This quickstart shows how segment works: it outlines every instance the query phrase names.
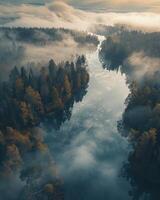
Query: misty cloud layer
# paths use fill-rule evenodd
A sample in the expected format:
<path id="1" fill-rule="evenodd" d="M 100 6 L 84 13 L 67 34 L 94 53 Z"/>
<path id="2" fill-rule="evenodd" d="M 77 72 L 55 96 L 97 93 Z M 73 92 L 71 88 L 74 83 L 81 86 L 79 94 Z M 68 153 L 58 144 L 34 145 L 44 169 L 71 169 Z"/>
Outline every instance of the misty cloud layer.
<path id="1" fill-rule="evenodd" d="M 132 8 L 134 4 L 137 4 L 136 9 L 132 9 L 132 12 L 128 12 L 122 13 L 121 11 L 115 12 L 113 9 L 108 12 L 95 12 L 90 9 L 86 11 L 82 7 L 89 8 L 96 7 L 99 5 L 103 5 L 112 4 L 120 8 L 125 8 L 125 5 L 128 4 L 127 1 L 117 1 L 113 2 L 105 1 L 82 1 L 80 4 L 80 1 L 56 1 L 41 2 L 41 5 L 16 3 L 18 4 L 2 4 L 0 8 L 0 22 L 1 26 L 5 26 L 38 27 L 62 27 L 74 29 L 84 30 L 88 30 L 96 24 L 111 25 L 118 24 L 116 23 L 131 25 L 136 28 L 150 30 L 160 30 L 160 15 L 150 9 L 142 9 L 141 12 L 137 12 L 141 5 L 147 5 L 149 7 L 150 3 L 145 3 L 145 2 L 140 3 L 136 1 L 131 2 Z M 150 8 L 154 7 L 158 9 L 158 2 L 156 5 L 151 3 Z"/>
<path id="2" fill-rule="evenodd" d="M 131 79 L 139 84 L 144 83 L 145 78 L 146 79 L 148 80 L 154 77 L 155 73 L 159 73 L 160 69 L 160 59 L 158 58 L 151 57 L 147 56 L 144 52 L 135 52 L 125 60 L 123 68 L 124 68 L 124 74 L 125 72 L 128 77 L 130 83 Z"/>
<path id="3" fill-rule="evenodd" d="M 50 36 L 39 30 L 34 30 L 34 38 L 30 38 L 31 41 L 25 41 L 25 38 L 22 38 L 22 41 L 18 39 L 18 32 L 16 33 L 10 30 L 9 37 L 5 34 L 5 30 L 4 32 L 2 28 L 0 31 L 0 70 L 1 72 L 0 77 L 2 81 L 7 78 L 10 71 L 14 66 L 20 67 L 24 66 L 31 67 L 40 67 L 48 65 L 49 59 L 54 59 L 56 63 L 59 63 L 67 60 L 71 61 L 75 58 L 77 54 L 85 54 L 92 51 L 96 49 L 96 45 L 87 43 L 83 44 L 83 45 L 79 42 L 75 41 L 75 39 L 70 33 L 66 33 L 60 30 L 58 34 L 59 38 L 52 39 Z M 35 37 L 39 41 L 38 44 L 34 42 Z"/>

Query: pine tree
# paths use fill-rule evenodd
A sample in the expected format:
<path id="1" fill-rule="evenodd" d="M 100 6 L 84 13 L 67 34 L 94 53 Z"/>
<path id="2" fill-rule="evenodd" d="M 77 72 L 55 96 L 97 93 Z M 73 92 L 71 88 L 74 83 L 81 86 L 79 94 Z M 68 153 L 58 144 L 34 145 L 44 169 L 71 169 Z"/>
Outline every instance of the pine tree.
<path id="1" fill-rule="evenodd" d="M 63 106 L 63 104 L 59 96 L 57 89 L 54 87 L 52 89 L 52 105 L 54 109 L 61 109 Z"/>
<path id="2" fill-rule="evenodd" d="M 53 59 L 49 61 L 49 67 L 48 65 L 49 72 L 49 76 L 52 86 L 55 82 L 56 75 L 57 69 L 57 67 Z"/>
<path id="3" fill-rule="evenodd" d="M 63 95 L 65 100 L 67 100 L 71 97 L 72 93 L 71 83 L 70 85 L 70 83 L 67 75 L 65 75 L 64 78 L 64 95 Z"/>
<path id="4" fill-rule="evenodd" d="M 19 103 L 20 115 L 20 119 L 22 120 L 22 124 L 25 126 L 31 126 L 35 124 L 35 120 L 32 112 L 31 106 L 24 101 L 22 101 Z"/>
<path id="5" fill-rule="evenodd" d="M 9 77 L 9 81 L 11 84 L 11 85 L 15 83 L 16 79 L 20 77 L 20 74 L 17 67 L 15 66 L 11 71 Z"/>
<path id="6" fill-rule="evenodd" d="M 17 78 L 15 84 L 15 95 L 17 99 L 21 99 L 24 95 L 24 82 L 22 78 Z"/>
<path id="7" fill-rule="evenodd" d="M 38 91 L 36 91 L 30 86 L 26 88 L 26 91 L 25 98 L 28 103 L 30 103 L 30 104 L 32 107 L 32 109 L 35 109 L 38 115 L 42 115 L 44 112 L 43 104 L 41 98 L 41 97 Z"/>

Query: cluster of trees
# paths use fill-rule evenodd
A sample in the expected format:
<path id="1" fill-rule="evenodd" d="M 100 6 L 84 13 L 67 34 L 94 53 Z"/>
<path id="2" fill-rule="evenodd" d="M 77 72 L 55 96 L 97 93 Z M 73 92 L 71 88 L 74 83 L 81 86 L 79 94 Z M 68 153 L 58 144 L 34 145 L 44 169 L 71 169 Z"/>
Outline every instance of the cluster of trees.
<path id="1" fill-rule="evenodd" d="M 151 59 L 160 57 L 160 33 L 145 33 L 137 31 L 131 31 L 124 29 L 122 29 L 107 38 L 102 45 L 102 49 L 100 53 L 100 57 L 104 67 L 110 70 L 117 70 L 120 68 L 121 72 L 126 74 L 127 79 L 127 83 L 130 90 L 130 93 L 125 102 L 126 106 L 121 121 L 118 122 L 118 128 L 121 134 L 128 138 L 132 146 L 132 150 L 129 155 L 127 161 L 124 165 L 122 172 L 123 176 L 128 179 L 133 187 L 129 194 L 135 199 L 141 199 L 145 192 L 149 194 L 149 199 L 155 200 L 159 198 L 160 194 L 159 190 L 160 182 L 160 173 L 159 169 L 160 165 L 160 78 L 160 70 L 157 65 L 155 70 L 150 66 L 152 73 L 148 71 L 144 72 L 145 71 L 143 63 L 138 65 L 139 71 L 137 69 L 133 64 L 125 61 L 135 52 L 142 52 Z M 142 71 L 144 73 L 139 76 Z"/>
<path id="2" fill-rule="evenodd" d="M 106 40 L 102 43 L 102 48 L 99 55 L 105 67 L 112 70 L 117 69 L 121 66 L 123 66 L 125 59 L 126 59 L 134 52 L 139 52 L 143 51 L 147 56 L 154 57 L 160 57 L 160 34 L 159 32 L 149 33 L 138 31 L 129 30 L 124 28 L 121 28 L 121 29 L 113 34 L 109 35 Z"/>
<path id="3" fill-rule="evenodd" d="M 22 191 L 16 197 L 17 200 L 26 200 L 30 199 L 35 200 L 42 200 L 47 199 L 52 200 L 54 199 L 59 200 L 63 200 L 63 184 L 57 172 L 57 169 L 52 157 L 47 146 L 44 141 L 42 130 L 38 128 L 34 128 L 26 130 L 21 131 L 8 127 L 4 131 L 0 131 L 0 176 L 2 185 L 0 185 L 0 193 L 2 198 L 7 199 L 6 194 L 8 189 L 6 183 L 6 189 L 3 185 L 9 177 L 15 176 L 17 173 L 23 184 L 24 188 L 19 181 L 19 188 L 22 186 Z"/>
<path id="4" fill-rule="evenodd" d="M 128 137 L 133 149 L 130 153 L 127 161 L 123 168 L 123 174 L 130 182 L 133 187 L 131 194 L 134 198 L 140 199 L 144 194 L 148 193 L 150 197 L 149 199 L 156 200 L 160 194 L 159 190 L 160 182 L 160 173 L 159 169 L 160 165 L 160 84 L 159 77 L 160 73 L 156 72 L 153 76 L 148 79 L 145 76 L 145 80 L 143 80 L 143 83 L 139 84 L 135 82 L 132 82 L 129 87 L 131 92 L 126 101 L 126 108 L 123 114 L 122 120 L 119 124 L 119 131 L 123 134 Z"/>
<path id="5" fill-rule="evenodd" d="M 86 32 L 79 32 L 71 30 L 69 31 L 76 42 L 82 44 L 82 45 L 91 44 L 95 45 L 97 48 L 97 46 L 99 42 L 98 37 L 96 35 L 90 34 L 86 34 Z"/>
<path id="6" fill-rule="evenodd" d="M 22 27 L 14 28 L 6 28 L 2 27 L 4 28 L 0 28 L 0 31 L 4 38 L 5 35 L 5 38 L 11 41 L 23 42 L 35 44 L 39 45 L 43 45 L 48 44 L 51 42 L 57 41 L 61 41 L 63 40 L 65 35 L 67 35 L 73 38 L 74 41 L 80 44 L 92 44 L 96 46 L 97 46 L 99 42 L 97 37 L 93 35 L 89 34 L 88 34 L 85 32 L 75 31 L 62 28 L 20 28 Z"/>
<path id="7" fill-rule="evenodd" d="M 37 129 L 28 130 L 20 131 L 16 129 L 14 129 L 10 127 L 6 127 L 6 129 L 2 131 L 0 131 L 0 168 L 1 168 L 0 175 L 1 178 L 5 178 L 13 173 L 18 171 L 24 163 L 22 163 L 26 160 L 24 159 L 28 152 L 37 152 L 38 154 L 43 153 L 47 154 L 48 152 L 47 146 L 43 143 L 43 139 L 41 134 L 40 136 L 40 131 Z"/>
<path id="8" fill-rule="evenodd" d="M 130 92 L 129 96 L 126 100 L 126 108 L 123 114 L 120 129 L 119 129 L 122 134 L 128 136 L 129 140 L 132 145 L 133 149 L 129 154 L 128 161 L 126 165 L 124 165 L 125 172 L 124 174 L 127 179 L 130 180 L 131 184 L 134 188 L 131 194 L 132 194 L 133 198 L 141 199 L 142 195 L 148 193 L 151 200 L 156 200 L 160 194 L 158 189 L 160 185 L 160 174 L 159 170 L 160 164 L 160 79 L 159 81 L 160 74 L 159 67 L 153 74 L 148 73 L 141 77 L 140 81 L 133 79 L 132 73 L 134 73 L 134 69 L 132 72 L 126 65 L 122 69 L 124 70 L 127 76 Z"/>
<path id="9" fill-rule="evenodd" d="M 83 55 L 78 57 L 74 62 L 66 62 L 57 65 L 53 60 L 49 61 L 48 67 L 42 67 L 40 70 L 36 69 L 30 69 L 27 71 L 23 66 L 20 70 L 16 67 L 14 67 L 10 74 L 8 81 L 0 83 L 0 178 L 6 180 L 6 177 L 19 172 L 21 180 L 26 182 L 26 186 L 24 187 L 19 199 L 28 199 L 28 198 L 37 200 L 44 199 L 63 199 L 62 190 L 62 184 L 57 174 L 57 170 L 48 148 L 44 141 L 42 131 L 36 127 L 42 122 L 53 122 L 53 127 L 55 122 L 57 119 L 59 125 L 65 120 L 70 118 L 71 114 L 71 110 L 75 101 L 81 101 L 86 92 L 89 80 L 89 75 L 86 68 L 86 60 Z"/>
<path id="10" fill-rule="evenodd" d="M 145 161 L 143 162 L 154 160 L 158 167 L 160 163 L 160 133 L 159 135 L 160 129 L 160 84 L 159 77 L 160 73 L 156 72 L 151 76 L 143 79 L 141 83 L 133 82 L 129 85 L 130 90 L 130 94 L 126 101 L 126 108 L 123 115 L 122 121 L 121 128 L 124 127 L 121 131 L 125 132 L 128 137 L 129 134 L 129 137 L 134 144 L 135 150 L 134 154 L 137 157 L 141 157 L 141 162 Z M 160 181 L 160 173 L 158 177 Z M 147 155 L 150 156 L 151 157 L 147 157 Z M 152 149 L 152 154 L 151 152 Z"/>
<path id="11" fill-rule="evenodd" d="M 8 126 L 20 129 L 26 127 L 32 127 L 39 124 L 43 119 L 50 115 L 58 112 L 65 109 L 65 105 L 72 99 L 77 100 L 78 93 L 85 90 L 88 84 L 89 80 L 89 75 L 86 69 L 86 60 L 84 56 L 79 56 L 75 62 L 67 62 L 58 66 L 57 66 L 53 60 L 50 60 L 48 67 L 42 67 L 39 72 L 34 73 L 33 69 L 30 69 L 28 73 L 25 68 L 22 67 L 20 72 L 16 67 L 11 71 L 8 82 L 1 83 L 0 88 L 0 102 L 1 106 L 0 111 L 0 130 Z"/>

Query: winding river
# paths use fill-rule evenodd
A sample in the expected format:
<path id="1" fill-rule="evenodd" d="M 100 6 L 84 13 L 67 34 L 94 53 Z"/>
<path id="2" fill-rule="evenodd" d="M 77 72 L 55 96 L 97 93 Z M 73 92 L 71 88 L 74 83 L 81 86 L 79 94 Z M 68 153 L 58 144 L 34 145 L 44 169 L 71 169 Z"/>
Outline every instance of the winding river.
<path id="1" fill-rule="evenodd" d="M 124 108 L 124 102 L 129 92 L 125 81 L 125 77 L 120 73 L 104 70 L 99 60 L 98 54 L 101 44 L 105 37 L 99 36 L 100 43 L 96 51 L 87 55 L 88 65 L 88 69 L 90 73 L 90 81 L 87 93 L 82 102 L 74 104 L 71 120 L 64 123 L 59 130 L 53 132 L 50 136 L 48 141 L 49 145 L 59 169 L 60 175 L 64 178 L 65 194 L 65 200 L 114 200 L 125 199 L 129 200 L 130 198 L 128 194 L 130 187 L 128 182 L 120 176 L 121 169 L 128 156 L 129 146 L 126 139 L 119 134 L 117 130 L 117 121 L 121 119 Z"/>

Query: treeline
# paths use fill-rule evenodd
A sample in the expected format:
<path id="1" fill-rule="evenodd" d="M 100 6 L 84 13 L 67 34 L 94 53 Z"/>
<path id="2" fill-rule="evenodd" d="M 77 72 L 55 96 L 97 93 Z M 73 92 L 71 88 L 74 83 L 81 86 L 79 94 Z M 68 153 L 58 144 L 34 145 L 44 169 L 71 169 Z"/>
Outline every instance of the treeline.
<path id="1" fill-rule="evenodd" d="M 46 45 L 50 43 L 50 42 L 59 41 L 59 42 L 65 39 L 65 34 L 68 36 L 72 37 L 74 41 L 80 44 L 86 44 L 84 45 L 91 44 L 97 46 L 99 42 L 97 37 L 93 35 L 89 34 L 85 32 L 75 31 L 62 28 L 20 28 L 22 27 L 14 28 L 2 27 L 0 30 L 1 36 L 2 36 L 11 41 L 18 42 L 23 42 L 35 44 L 40 45 Z"/>
<path id="2" fill-rule="evenodd" d="M 105 67 L 109 69 L 115 69 L 119 68 L 130 55 L 135 52 L 144 52 L 147 56 L 154 57 L 160 57 L 160 33 L 158 32 L 151 33 L 147 33 L 139 31 L 131 31 L 124 28 L 123 28 L 118 31 L 112 35 L 108 36 L 106 40 L 103 42 L 101 51 L 100 52 L 100 58 L 103 62 Z"/>
<path id="3" fill-rule="evenodd" d="M 160 197 L 159 189 L 160 185 L 160 169 L 159 171 L 160 163 L 160 69 L 158 66 L 158 59 L 152 59 L 155 58 L 160 58 L 160 33 L 146 33 L 122 29 L 122 30 L 113 35 L 109 36 L 102 45 L 102 49 L 100 53 L 100 57 L 104 67 L 110 70 L 121 70 L 121 72 L 125 73 L 130 93 L 125 102 L 126 107 L 122 116 L 122 120 L 118 122 L 118 129 L 121 134 L 129 139 L 132 149 L 129 154 L 128 159 L 124 165 L 122 170 L 122 174 L 130 183 L 132 187 L 130 195 L 134 199 L 141 199 L 147 193 L 149 198 L 147 199 L 156 200 Z M 131 55 L 136 52 L 140 52 L 142 51 L 144 55 L 135 54 L 132 62 L 126 62 Z M 157 66 L 148 66 L 147 71 L 143 62 L 145 61 Z M 138 64 L 134 63 L 134 58 L 139 60 Z M 144 60 L 143 61 L 143 56 L 147 56 L 148 60 Z"/>
<path id="4" fill-rule="evenodd" d="M 41 122 L 47 121 L 52 123 L 57 120 L 59 125 L 71 117 L 71 110 L 75 101 L 81 101 L 86 92 L 89 80 L 89 75 L 86 68 L 86 60 L 84 56 L 80 56 L 73 62 L 66 62 L 57 65 L 53 60 L 49 61 L 48 67 L 43 67 L 39 70 L 31 69 L 27 70 L 23 67 L 19 70 L 15 66 L 9 75 L 9 80 L 0 84 L 0 177 L 3 184 L 8 178 L 8 177 L 19 173 L 20 179 L 26 183 L 22 190 L 20 196 L 16 199 L 29 199 L 27 198 L 38 200 L 43 199 L 55 200 L 63 199 L 63 194 L 62 183 L 57 172 L 56 166 L 47 146 L 44 141 L 42 129 L 36 128 Z M 3 195 L 7 194 L 7 187 L 6 190 L 0 184 L 0 194 L 3 190 Z M 7 198 L 6 195 L 2 198 Z"/>
<path id="5" fill-rule="evenodd" d="M 30 199 L 35 200 L 42 200 L 46 199 L 53 200 L 60 200 L 64 199 L 63 194 L 63 184 L 57 172 L 57 168 L 47 146 L 44 141 L 43 135 L 41 129 L 37 128 L 30 129 L 21 131 L 8 127 L 4 131 L 0 131 L 0 191 L 2 199 L 9 199 L 26 200 Z M 15 181 L 13 177 L 18 177 L 19 179 L 16 187 L 20 188 L 20 193 L 13 194 L 14 190 L 10 191 L 9 185 L 10 181 Z"/>
<path id="6" fill-rule="evenodd" d="M 39 72 L 34 73 L 34 72 L 31 68 L 28 73 L 23 66 L 20 71 L 15 67 L 11 72 L 9 77 L 9 81 L 4 83 L 0 85 L 0 102 L 1 106 L 0 111 L 0 129 L 4 129 L 6 126 L 10 126 L 14 128 L 22 129 L 26 127 L 33 127 L 37 125 L 46 117 L 65 108 L 65 104 L 72 98 L 76 98 L 76 94 L 81 90 L 86 88 L 88 84 L 89 78 L 85 65 L 86 65 L 86 61 L 84 56 L 79 56 L 74 64 L 72 61 L 71 63 L 67 62 L 58 66 L 57 66 L 53 60 L 50 60 L 48 68 L 42 67 Z"/>
<path id="7" fill-rule="evenodd" d="M 160 72 L 156 71 L 152 76 L 146 77 L 141 83 L 133 82 L 129 85 L 130 89 L 130 94 L 126 101 L 126 108 L 123 114 L 122 120 L 119 124 L 119 131 L 124 135 L 128 137 L 133 149 L 130 153 L 127 161 L 123 168 L 123 176 L 127 178 L 130 182 L 133 188 L 131 195 L 134 198 L 141 199 L 142 196 L 147 193 L 149 194 L 151 200 L 156 200 L 160 194 L 159 190 L 160 182 L 160 173 L 159 169 L 160 163 L 160 78 Z"/>

